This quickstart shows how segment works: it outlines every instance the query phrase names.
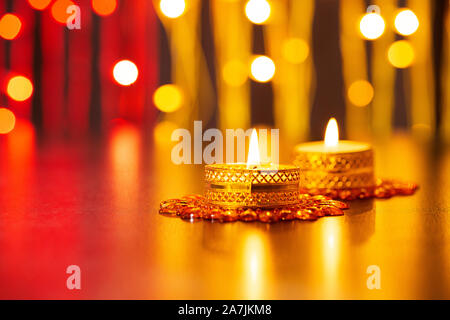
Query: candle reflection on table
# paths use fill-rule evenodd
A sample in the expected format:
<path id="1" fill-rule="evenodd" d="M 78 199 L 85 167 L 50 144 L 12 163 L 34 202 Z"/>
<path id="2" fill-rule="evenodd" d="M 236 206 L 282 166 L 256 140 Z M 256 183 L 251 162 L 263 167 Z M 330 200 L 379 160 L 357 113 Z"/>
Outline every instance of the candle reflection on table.
<path id="1" fill-rule="evenodd" d="M 338 297 L 337 290 L 339 290 L 338 277 L 340 269 L 341 247 L 341 231 L 339 223 L 337 220 L 327 219 L 329 221 L 324 221 L 323 232 L 324 241 L 323 246 L 323 256 L 324 278 L 323 282 L 325 285 L 325 291 L 328 296 Z"/>
<path id="2" fill-rule="evenodd" d="M 248 299 L 264 299 L 267 295 L 267 284 L 266 282 L 271 280 L 270 265 L 271 258 L 270 253 L 270 248 L 263 234 L 259 232 L 253 232 L 251 231 L 244 235 L 242 243 L 242 269 L 243 267 L 242 277 L 243 291 Z"/>

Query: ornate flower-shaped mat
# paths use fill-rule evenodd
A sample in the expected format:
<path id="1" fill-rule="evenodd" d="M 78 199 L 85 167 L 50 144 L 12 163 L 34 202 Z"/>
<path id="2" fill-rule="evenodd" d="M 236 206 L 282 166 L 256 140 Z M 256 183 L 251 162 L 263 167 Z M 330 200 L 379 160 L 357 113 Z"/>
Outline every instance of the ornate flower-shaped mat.
<path id="1" fill-rule="evenodd" d="M 178 217 L 182 219 L 193 221 L 206 220 L 222 222 L 228 222 L 241 221 L 248 222 L 257 221 L 268 223 L 297 220 L 312 221 L 325 216 L 338 216 L 344 214 L 343 210 L 348 209 L 349 205 L 344 202 L 336 200 L 349 200 L 373 198 L 388 198 L 398 195 L 411 195 L 417 190 L 418 186 L 414 183 L 408 183 L 390 180 L 378 180 L 375 187 L 369 188 L 336 190 L 302 190 L 304 193 L 299 196 L 298 203 L 292 205 L 273 208 L 246 208 L 246 207 L 235 209 L 225 208 L 210 204 L 205 197 L 198 195 L 188 195 L 178 199 L 170 199 L 161 202 L 160 206 L 159 213 L 165 216 Z"/>

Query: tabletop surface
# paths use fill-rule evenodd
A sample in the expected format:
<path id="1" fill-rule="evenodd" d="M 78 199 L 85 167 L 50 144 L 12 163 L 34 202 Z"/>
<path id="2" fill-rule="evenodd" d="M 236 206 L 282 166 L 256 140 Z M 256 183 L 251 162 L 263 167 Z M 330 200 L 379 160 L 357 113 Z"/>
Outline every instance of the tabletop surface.
<path id="1" fill-rule="evenodd" d="M 272 224 L 236 222 L 232 223 L 190 222 L 158 215 L 158 207 L 161 200 L 203 191 L 202 165 L 180 166 L 171 164 L 169 147 L 154 143 L 133 127 L 125 125 L 102 142 L 76 143 L 44 143 L 37 141 L 31 131 L 25 127 L 0 141 L 0 298 L 132 299 L 385 299 L 450 298 L 450 152 L 448 148 L 417 141 L 405 135 L 398 135 L 376 146 L 376 171 L 378 177 L 398 178 L 419 183 L 421 187 L 415 195 L 384 200 L 354 201 L 344 216 L 322 218 L 314 222 L 291 221 Z M 66 268 L 75 264 L 81 269 L 81 290 L 68 290 Z M 367 285 L 369 265 L 379 268 L 381 289 L 369 289 Z"/>

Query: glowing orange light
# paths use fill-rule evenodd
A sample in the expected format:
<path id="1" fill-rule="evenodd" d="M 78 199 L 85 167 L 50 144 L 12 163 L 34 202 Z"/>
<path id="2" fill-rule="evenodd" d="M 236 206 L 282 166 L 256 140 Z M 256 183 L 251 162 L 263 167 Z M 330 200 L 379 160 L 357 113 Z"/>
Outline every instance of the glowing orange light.
<path id="1" fill-rule="evenodd" d="M 282 55 L 284 59 L 291 63 L 296 64 L 301 63 L 305 61 L 309 54 L 309 47 L 306 41 L 302 39 L 298 38 L 291 38 L 283 42 L 282 49 Z"/>
<path id="2" fill-rule="evenodd" d="M 406 68 L 410 66 L 414 62 L 415 56 L 414 48 L 409 41 L 405 40 L 400 40 L 391 44 L 388 50 L 388 60 L 394 67 L 399 68 Z"/>
<path id="3" fill-rule="evenodd" d="M 11 99 L 18 101 L 22 101 L 26 100 L 32 95 L 33 91 L 33 85 L 31 81 L 27 78 L 23 76 L 15 76 L 10 79 L 9 80 L 7 86 L 7 92 Z"/>
<path id="4" fill-rule="evenodd" d="M 237 87 L 243 85 L 247 81 L 248 77 L 248 70 L 247 65 L 243 62 L 239 60 L 235 59 L 236 60 L 231 60 L 226 63 L 223 68 L 222 72 L 222 76 L 225 82 L 230 86 Z"/>
<path id="5" fill-rule="evenodd" d="M 10 40 L 14 39 L 18 34 L 20 31 L 22 24 L 19 18 L 15 15 L 7 13 L 0 19 L 0 36 L 5 39 Z"/>
<path id="6" fill-rule="evenodd" d="M 171 138 L 172 132 L 178 128 L 178 127 L 175 123 L 168 121 L 162 121 L 155 126 L 153 131 L 154 135 L 154 140 L 160 145 L 164 146 L 168 146 L 172 143 Z"/>
<path id="7" fill-rule="evenodd" d="M 374 90 L 372 85 L 368 81 L 364 80 L 357 80 L 351 84 L 348 90 L 348 97 L 351 102 L 356 106 L 362 107 L 368 105 L 372 101 L 374 94 Z"/>
<path id="8" fill-rule="evenodd" d="M 71 15 L 67 13 L 67 8 L 72 5 L 74 5 L 73 1 L 67 0 L 58 0 L 52 5 L 51 10 L 52 16 L 53 16 L 55 20 L 61 23 L 66 23 L 67 19 Z"/>
<path id="9" fill-rule="evenodd" d="M 260 158 L 259 147 L 258 138 L 257 134 L 256 129 L 253 129 L 250 140 L 248 157 L 247 164 L 247 168 L 251 168 L 251 167 L 260 165 Z"/>
<path id="10" fill-rule="evenodd" d="M 270 3 L 266 0 L 249 0 L 246 5 L 245 8 L 245 13 L 248 19 L 252 22 L 256 24 L 262 24 L 266 22 L 269 18 L 271 13 L 271 8 Z"/>
<path id="11" fill-rule="evenodd" d="M 135 126 L 125 121 L 117 123 L 117 126 L 113 128 L 111 141 L 112 143 L 112 149 L 111 147 L 113 161 L 117 168 L 124 168 L 131 169 L 136 168 L 137 164 L 136 165 L 137 160 L 136 156 L 139 149 L 139 137 L 138 132 Z M 127 179 L 132 178 L 128 175 L 129 171 L 127 174 L 122 174 L 121 177 L 128 181 Z"/>
<path id="12" fill-rule="evenodd" d="M 128 86 L 132 84 L 137 80 L 138 76 L 138 69 L 137 67 L 132 61 L 128 60 L 122 60 L 118 62 L 114 65 L 113 72 L 113 76 L 117 83 L 124 86 Z"/>
<path id="13" fill-rule="evenodd" d="M 402 9 L 397 15 L 395 19 L 395 27 L 398 33 L 402 35 L 407 36 L 412 34 L 417 31 L 417 30 L 419 26 L 419 21 L 417 17 L 413 11 L 409 9 Z"/>
<path id="14" fill-rule="evenodd" d="M 364 38 L 369 40 L 373 40 L 378 38 L 384 33 L 385 27 L 385 23 L 383 18 L 377 13 L 372 12 L 364 15 L 360 21 L 360 31 Z"/>
<path id="15" fill-rule="evenodd" d="M 16 120 L 14 113 L 12 112 L 8 109 L 4 108 L 0 108 L 0 134 L 7 134 L 13 130 L 15 126 Z"/>
<path id="16" fill-rule="evenodd" d="M 174 19 L 179 17 L 184 13 L 186 9 L 186 5 L 185 0 L 161 0 L 159 6 L 161 11 L 163 15 L 169 18 Z"/>
<path id="17" fill-rule="evenodd" d="M 29 5 L 35 9 L 39 10 L 43 10 L 50 4 L 51 0 L 28 0 Z"/>
<path id="18" fill-rule="evenodd" d="M 181 90 L 178 86 L 171 84 L 167 84 L 158 88 L 155 92 L 153 96 L 153 100 L 156 107 L 160 110 L 164 112 L 173 112 L 179 109 L 182 105 L 183 99 L 183 95 Z"/>
<path id="19" fill-rule="evenodd" d="M 270 81 L 273 77 L 275 73 L 276 68 L 274 63 L 273 60 L 266 56 L 260 55 L 262 56 L 256 56 L 251 63 L 251 75 L 254 80 L 260 82 L 266 82 Z"/>
<path id="20" fill-rule="evenodd" d="M 337 122 L 335 118 L 331 118 L 328 123 L 326 129 L 324 141 L 325 141 L 325 146 L 330 147 L 334 147 L 338 145 L 339 141 L 339 134 Z"/>
<path id="21" fill-rule="evenodd" d="M 100 15 L 105 16 L 112 14 L 115 10 L 117 6 L 117 0 L 92 0 L 92 7 L 95 12 Z"/>

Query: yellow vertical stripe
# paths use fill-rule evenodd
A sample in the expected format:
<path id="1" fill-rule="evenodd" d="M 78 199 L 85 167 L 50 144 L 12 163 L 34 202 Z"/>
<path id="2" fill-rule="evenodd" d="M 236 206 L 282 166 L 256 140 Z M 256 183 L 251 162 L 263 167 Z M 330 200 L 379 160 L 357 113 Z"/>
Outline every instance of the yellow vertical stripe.
<path id="1" fill-rule="evenodd" d="M 417 0 L 409 0 L 408 4 L 410 8 L 417 15 L 419 22 L 419 28 L 414 34 L 410 36 L 410 40 L 414 48 L 415 56 L 414 62 L 410 69 L 411 81 L 411 113 L 411 125 L 414 133 L 424 136 L 431 137 L 435 130 L 434 113 L 434 105 L 435 107 L 434 94 L 433 67 L 432 62 L 432 45 L 431 22 L 431 4 L 429 1 Z"/>
<path id="2" fill-rule="evenodd" d="M 367 80 L 367 68 L 365 42 L 360 36 L 359 27 L 359 21 L 366 12 L 366 8 L 363 0 L 341 0 L 340 5 L 341 37 L 340 38 L 342 58 L 344 84 L 346 101 L 346 129 L 349 139 L 354 139 L 369 135 L 370 121 L 370 110 L 368 106 L 356 106 L 348 99 L 348 90 L 353 82 L 363 80 Z M 375 96 L 379 93 L 375 91 Z"/>
<path id="3" fill-rule="evenodd" d="M 249 81 L 240 73 L 248 74 L 251 52 L 251 23 L 245 18 L 244 1 L 212 0 L 212 15 L 216 55 L 216 66 L 218 98 L 219 118 L 219 127 L 223 129 L 226 128 L 247 128 L 250 124 L 250 102 Z M 225 81 L 224 76 L 227 77 L 228 81 Z M 242 81 L 241 77 L 244 77 L 244 81 Z"/>
<path id="4" fill-rule="evenodd" d="M 448 85 L 450 82 L 450 60 L 449 56 L 450 52 L 450 38 L 449 40 L 450 32 L 450 17 L 447 13 L 445 24 L 446 31 L 445 33 L 448 38 L 444 38 L 443 55 L 443 60 L 441 81 L 443 98 L 442 107 L 441 131 L 440 134 L 444 141 L 450 142 L 450 90 L 448 89 Z"/>
<path id="5" fill-rule="evenodd" d="M 272 1 L 272 18 L 266 27 L 267 41 L 266 41 L 268 53 L 275 62 L 276 66 L 276 73 L 273 81 L 275 126 L 280 129 L 280 136 L 282 141 L 296 142 L 306 139 L 309 133 L 310 96 L 312 71 L 311 44 L 311 34 L 314 6 L 314 0 L 304 0 L 300 1 L 292 0 L 283 0 L 281 1 Z M 286 46 L 288 41 L 293 40 L 307 44 L 305 48 L 291 48 L 294 52 L 289 52 Z M 295 55 L 296 49 L 300 50 L 299 54 L 303 54 L 307 51 L 308 55 L 304 61 L 298 62 L 289 58 L 289 53 Z"/>
<path id="6" fill-rule="evenodd" d="M 374 3 L 379 6 L 381 10 L 381 14 L 385 20 L 386 24 L 385 33 L 378 39 L 373 41 L 372 66 L 372 81 L 375 93 L 372 105 L 372 122 L 374 133 L 379 136 L 389 136 L 392 130 L 392 125 L 394 102 L 395 76 L 395 68 L 387 61 L 387 53 L 389 46 L 395 41 L 394 28 L 394 22 L 396 6 L 396 0 L 379 0 Z"/>
<path id="7" fill-rule="evenodd" d="M 172 113 L 165 114 L 164 118 L 184 127 L 192 127 L 193 120 L 199 119 L 199 82 L 201 76 L 205 76 L 201 67 L 205 63 L 200 41 L 200 22 L 201 0 L 192 0 L 186 1 L 186 7 L 184 13 L 179 17 L 172 19 L 163 15 L 159 8 L 159 1 L 154 0 L 154 5 L 161 21 L 167 33 L 170 47 L 172 67 L 172 82 L 182 89 L 183 97 L 182 107 L 178 110 Z"/>

